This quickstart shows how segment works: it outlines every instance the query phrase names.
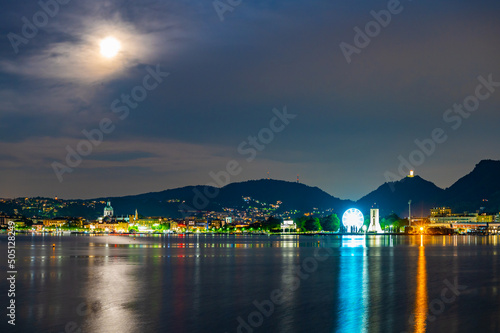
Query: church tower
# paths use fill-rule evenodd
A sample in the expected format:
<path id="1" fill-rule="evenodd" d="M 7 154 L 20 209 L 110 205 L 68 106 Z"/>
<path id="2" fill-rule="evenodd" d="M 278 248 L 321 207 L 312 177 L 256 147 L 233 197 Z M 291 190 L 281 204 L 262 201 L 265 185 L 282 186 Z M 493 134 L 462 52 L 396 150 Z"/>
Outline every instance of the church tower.
<path id="1" fill-rule="evenodd" d="M 106 207 L 104 209 L 104 217 L 108 217 L 106 216 L 112 217 L 114 215 L 113 212 L 113 208 L 111 206 L 110 201 L 108 201 Z"/>

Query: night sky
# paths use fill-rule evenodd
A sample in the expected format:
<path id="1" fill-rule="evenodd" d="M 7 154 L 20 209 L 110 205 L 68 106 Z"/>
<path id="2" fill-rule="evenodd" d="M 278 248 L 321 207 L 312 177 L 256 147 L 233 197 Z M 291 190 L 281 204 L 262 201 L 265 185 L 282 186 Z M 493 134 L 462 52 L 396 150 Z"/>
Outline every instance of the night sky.
<path id="1" fill-rule="evenodd" d="M 441 129 L 441 140 L 415 169 L 417 174 L 445 188 L 467 173 L 482 159 L 500 159 L 500 84 L 479 88 L 483 100 L 464 116 L 448 109 L 467 100 L 473 104 L 480 78 L 500 83 L 500 1 L 454 1 L 406 0 L 397 5 L 394 1 L 292 1 L 226 0 L 218 2 L 218 13 L 212 1 L 181 0 L 167 1 L 66 1 L 47 7 L 48 16 L 37 1 L 1 1 L 0 26 L 0 197 L 41 196 L 80 198 L 127 195 L 213 182 L 209 173 L 225 170 L 229 161 L 237 160 L 239 168 L 230 182 L 266 178 L 294 181 L 299 173 L 301 182 L 320 188 L 339 198 L 358 199 L 387 181 L 387 171 L 398 176 L 399 155 L 407 159 L 418 147 L 414 140 L 428 140 L 435 129 Z M 375 20 L 371 12 L 387 11 L 394 10 L 385 28 L 373 23 L 369 42 L 359 37 L 355 42 L 356 27 L 365 32 L 366 24 Z M 100 54 L 100 42 L 111 35 L 122 45 L 115 57 L 107 58 Z M 70 168 L 66 160 L 68 152 L 78 148 L 86 154 Z M 267 142 L 251 153 L 249 136 L 260 135 Z M 98 134 L 89 142 L 84 133 L 102 133 L 102 143 Z M 341 46 L 349 44 L 351 54 L 346 59 Z M 272 120 L 286 109 L 289 119 Z M 28 28 L 38 21 L 37 31 Z"/>

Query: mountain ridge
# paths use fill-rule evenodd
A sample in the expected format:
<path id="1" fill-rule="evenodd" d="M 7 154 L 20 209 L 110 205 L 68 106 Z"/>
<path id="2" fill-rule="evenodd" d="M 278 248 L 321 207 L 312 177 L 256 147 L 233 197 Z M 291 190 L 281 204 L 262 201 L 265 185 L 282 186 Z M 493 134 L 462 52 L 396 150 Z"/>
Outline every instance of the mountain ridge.
<path id="1" fill-rule="evenodd" d="M 184 187 L 126 197 L 131 198 L 155 200 L 177 199 L 186 201 L 185 206 L 197 210 L 219 210 L 224 207 L 244 209 L 250 206 L 244 204 L 242 198 L 247 197 L 270 204 L 274 204 L 278 201 L 283 202 L 278 212 L 294 210 L 304 211 L 325 210 L 339 211 L 352 207 L 356 207 L 366 212 L 375 204 L 381 211 L 381 215 L 395 213 L 401 216 L 408 216 L 408 201 L 411 199 L 412 215 L 427 216 L 431 207 L 442 206 L 450 206 L 453 211 L 460 212 L 467 211 L 474 212 L 482 207 L 486 211 L 500 211 L 500 161 L 492 160 L 481 160 L 470 173 L 460 178 L 456 182 L 446 189 L 440 188 L 432 182 L 417 175 L 413 177 L 405 177 L 398 181 L 384 183 L 376 189 L 356 201 L 342 199 L 332 195 L 318 187 L 289 181 L 270 179 L 251 180 L 228 184 L 219 188 L 201 185 Z M 219 192 L 213 199 L 207 198 L 209 202 L 207 206 L 200 209 L 194 205 L 194 192 L 203 193 L 205 189 Z M 121 197 L 109 198 L 115 201 Z"/>

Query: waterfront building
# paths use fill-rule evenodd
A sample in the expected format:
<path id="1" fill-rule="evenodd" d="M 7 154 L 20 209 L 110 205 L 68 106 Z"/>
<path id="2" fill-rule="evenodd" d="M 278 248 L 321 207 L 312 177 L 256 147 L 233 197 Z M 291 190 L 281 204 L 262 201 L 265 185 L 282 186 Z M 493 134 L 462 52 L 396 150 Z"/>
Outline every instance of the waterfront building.
<path id="1" fill-rule="evenodd" d="M 282 222 L 281 227 L 282 232 L 287 232 L 287 229 L 289 232 L 293 232 L 296 231 L 297 227 L 295 222 L 292 220 L 283 220 L 283 224 Z"/>
<path id="2" fill-rule="evenodd" d="M 129 223 L 125 221 L 122 222 L 120 221 L 117 222 L 118 225 L 115 230 L 117 232 L 124 232 L 124 233 L 128 232 L 129 228 Z"/>
<path id="3" fill-rule="evenodd" d="M 37 223 L 33 223 L 32 228 L 34 230 L 38 232 L 44 231 L 43 230 L 44 227 L 43 222 L 35 222 Z"/>
<path id="4" fill-rule="evenodd" d="M 430 219 L 431 224 L 441 224 L 462 223 L 476 223 L 477 221 L 477 214 L 450 214 L 448 215 L 431 216 Z"/>
<path id="5" fill-rule="evenodd" d="M 12 219 L 9 216 L 2 212 L 0 212 L 0 228 L 3 229 L 7 229 L 8 227 L 8 222 Z"/>
<path id="6" fill-rule="evenodd" d="M 436 207 L 431 209 L 431 216 L 444 216 L 451 215 L 451 208 L 447 207 Z"/>
<path id="7" fill-rule="evenodd" d="M 487 223 L 491 223 L 495 222 L 496 215 L 488 215 L 485 213 L 484 213 L 477 216 L 477 222 Z"/>
<path id="8" fill-rule="evenodd" d="M 451 228 L 459 230 L 460 232 L 483 231 L 497 234 L 500 229 L 500 222 L 496 215 L 488 215 L 485 213 L 481 214 L 477 213 L 470 214 L 466 213 L 460 214 L 452 214 L 450 208 L 444 207 L 440 207 L 431 209 L 431 216 L 430 218 L 431 226 Z"/>
<path id="9" fill-rule="evenodd" d="M 210 222 L 209 226 L 213 228 L 218 229 L 222 228 L 224 225 L 224 221 L 220 219 L 215 219 Z"/>
<path id="10" fill-rule="evenodd" d="M 44 227 L 54 227 L 58 228 L 63 226 L 67 224 L 68 220 L 60 218 L 54 218 L 50 219 L 44 219 L 43 222 Z"/>

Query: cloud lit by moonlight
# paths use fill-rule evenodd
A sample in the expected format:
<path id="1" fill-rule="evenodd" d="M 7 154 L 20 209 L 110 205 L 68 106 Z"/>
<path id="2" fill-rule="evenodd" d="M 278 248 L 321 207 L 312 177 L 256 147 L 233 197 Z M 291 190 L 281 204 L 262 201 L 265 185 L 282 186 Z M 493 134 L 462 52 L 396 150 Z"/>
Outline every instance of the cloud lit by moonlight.
<path id="1" fill-rule="evenodd" d="M 47 43 L 44 48 L 40 48 L 37 53 L 29 54 L 16 58 L 16 61 L 0 61 L 0 69 L 9 72 L 34 77 L 70 81 L 74 83 L 79 82 L 86 84 L 107 81 L 126 74 L 127 70 L 140 63 L 150 63 L 152 55 L 152 51 L 157 43 L 157 36 L 146 32 L 138 31 L 134 25 L 116 19 L 113 23 L 107 22 L 86 21 L 81 28 L 67 29 L 66 34 L 73 38 L 53 43 Z"/>

